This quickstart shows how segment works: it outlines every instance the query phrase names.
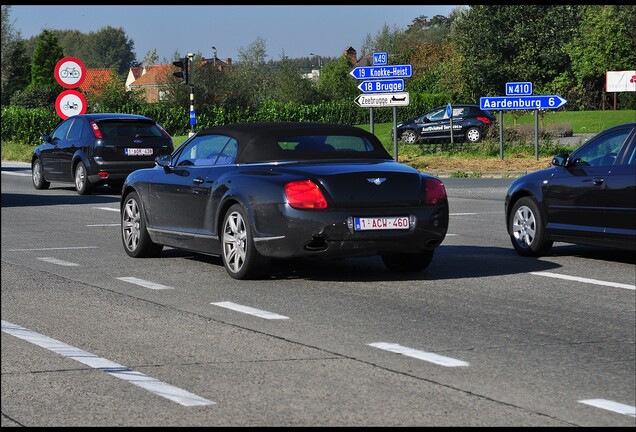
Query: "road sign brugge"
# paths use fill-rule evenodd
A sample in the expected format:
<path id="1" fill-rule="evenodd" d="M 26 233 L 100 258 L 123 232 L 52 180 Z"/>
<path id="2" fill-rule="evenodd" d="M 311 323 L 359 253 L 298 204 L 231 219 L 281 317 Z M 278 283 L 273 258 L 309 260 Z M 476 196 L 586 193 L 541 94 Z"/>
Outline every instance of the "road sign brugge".
<path id="1" fill-rule="evenodd" d="M 544 95 L 542 96 L 515 96 L 505 97 L 501 96 L 489 97 L 480 97 L 480 108 L 488 110 L 526 110 L 549 109 L 556 109 L 568 102 L 558 95 Z"/>
<path id="2" fill-rule="evenodd" d="M 357 79 L 376 79 L 399 78 L 407 78 L 412 76 L 412 67 L 409 63 L 405 65 L 372 66 L 362 67 L 357 67 L 350 71 L 350 75 Z"/>
<path id="3" fill-rule="evenodd" d="M 388 79 L 386 80 L 362 81 L 358 86 L 358 89 L 365 93 L 395 92 L 400 92 L 405 90 L 405 85 L 403 79 L 399 79 L 393 80 Z"/>
<path id="4" fill-rule="evenodd" d="M 403 106 L 409 106 L 409 92 L 400 92 L 398 93 L 374 94 L 362 94 L 356 97 L 355 102 L 357 104 L 361 107 L 380 107 Z"/>

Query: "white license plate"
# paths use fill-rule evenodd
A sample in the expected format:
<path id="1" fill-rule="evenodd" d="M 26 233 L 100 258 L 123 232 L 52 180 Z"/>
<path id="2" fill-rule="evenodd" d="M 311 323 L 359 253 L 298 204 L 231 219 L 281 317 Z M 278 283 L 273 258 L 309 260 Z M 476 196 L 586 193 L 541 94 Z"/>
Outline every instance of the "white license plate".
<path id="1" fill-rule="evenodd" d="M 408 216 L 398 216 L 394 217 L 358 217 L 354 218 L 354 231 L 379 230 L 404 230 L 410 228 L 410 220 Z"/>
<path id="2" fill-rule="evenodd" d="M 145 156 L 152 155 L 153 153 L 153 149 L 151 148 L 126 148 L 125 151 L 126 155 L 131 156 Z"/>

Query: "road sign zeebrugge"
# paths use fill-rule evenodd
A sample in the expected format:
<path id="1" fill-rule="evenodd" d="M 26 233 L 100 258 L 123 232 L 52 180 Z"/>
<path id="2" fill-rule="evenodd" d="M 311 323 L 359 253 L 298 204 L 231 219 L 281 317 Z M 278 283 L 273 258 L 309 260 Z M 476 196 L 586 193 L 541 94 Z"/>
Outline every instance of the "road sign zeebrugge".
<path id="1" fill-rule="evenodd" d="M 372 66 L 362 67 L 357 67 L 350 71 L 350 75 L 357 79 L 375 79 L 398 78 L 407 78 L 412 76 L 412 67 L 409 63 L 405 65 Z"/>
<path id="2" fill-rule="evenodd" d="M 358 89 L 359 89 L 365 93 L 396 92 L 400 92 L 405 90 L 405 85 L 403 79 L 399 79 L 395 80 L 385 80 L 363 81 L 358 85 Z"/>
<path id="3" fill-rule="evenodd" d="M 409 106 L 409 92 L 401 92 L 399 93 L 373 94 L 362 94 L 356 97 L 355 102 L 357 104 L 361 107 L 378 107 L 401 106 Z"/>
<path id="4" fill-rule="evenodd" d="M 502 96 L 490 97 L 480 97 L 480 108 L 488 110 L 525 110 L 548 109 L 556 109 L 568 102 L 558 95 L 544 95 L 542 96 L 512 96 L 506 97 Z"/>

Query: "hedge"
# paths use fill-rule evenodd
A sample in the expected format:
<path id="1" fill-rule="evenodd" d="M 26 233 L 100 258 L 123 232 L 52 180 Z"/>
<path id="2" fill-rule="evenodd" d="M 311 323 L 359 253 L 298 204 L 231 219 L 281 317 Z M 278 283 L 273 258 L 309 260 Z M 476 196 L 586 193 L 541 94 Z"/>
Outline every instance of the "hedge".
<path id="1" fill-rule="evenodd" d="M 370 109 L 360 107 L 352 101 L 333 101 L 310 105 L 294 103 L 282 103 L 274 101 L 266 101 L 254 109 L 245 107 L 231 110 L 221 106 L 213 106 L 196 112 L 195 131 L 218 125 L 234 123 L 273 121 L 307 121 L 354 125 L 368 124 L 370 120 Z M 4 141 L 18 141 L 28 145 L 38 144 L 42 135 L 49 134 L 62 121 L 55 111 L 44 108 L 25 108 L 9 106 L 1 109 L 1 129 L 0 138 Z M 140 114 L 153 118 L 173 136 L 187 135 L 190 130 L 190 119 L 189 108 L 168 107 L 162 104 L 148 104 L 133 112 L 125 106 L 118 112 Z M 414 118 L 435 107 L 448 104 L 448 97 L 442 94 L 425 94 L 411 93 L 409 106 L 397 107 L 398 121 Z M 393 121 L 393 108 L 373 108 L 373 123 L 389 123 Z"/>

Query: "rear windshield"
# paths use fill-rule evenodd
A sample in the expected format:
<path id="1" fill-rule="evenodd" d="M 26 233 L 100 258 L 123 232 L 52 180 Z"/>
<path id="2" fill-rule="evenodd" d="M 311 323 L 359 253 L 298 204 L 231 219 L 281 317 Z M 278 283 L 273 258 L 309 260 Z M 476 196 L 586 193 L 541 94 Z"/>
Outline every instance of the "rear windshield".
<path id="1" fill-rule="evenodd" d="M 142 137 L 162 137 L 162 133 L 160 128 L 155 123 L 146 121 L 125 121 L 112 120 L 108 121 L 102 121 L 97 124 L 104 138 L 127 137 L 127 138 Z"/>
<path id="2" fill-rule="evenodd" d="M 307 152 L 316 153 L 326 153 L 328 157 L 332 157 L 336 152 L 346 152 L 369 153 L 373 151 L 373 146 L 365 137 L 342 135 L 310 135 L 308 136 L 299 136 L 280 138 L 278 141 L 278 147 L 286 152 L 301 153 Z"/>

